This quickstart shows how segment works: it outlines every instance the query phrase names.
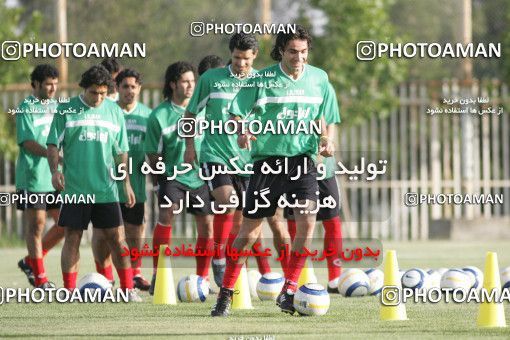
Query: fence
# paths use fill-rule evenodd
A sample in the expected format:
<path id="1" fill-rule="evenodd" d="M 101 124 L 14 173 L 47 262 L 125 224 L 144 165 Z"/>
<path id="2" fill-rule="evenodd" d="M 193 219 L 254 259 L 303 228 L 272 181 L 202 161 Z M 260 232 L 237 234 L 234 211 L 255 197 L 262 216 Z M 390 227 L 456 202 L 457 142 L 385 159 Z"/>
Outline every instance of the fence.
<path id="1" fill-rule="evenodd" d="M 374 117 L 359 126 L 339 127 L 339 159 L 345 164 L 358 164 L 362 156 L 373 163 L 382 158 L 388 160 L 386 173 L 371 181 L 360 180 L 354 181 L 345 176 L 337 177 L 341 192 L 344 235 L 352 237 L 372 237 L 397 240 L 426 240 L 429 236 L 429 225 L 432 220 L 482 217 L 488 220 L 493 217 L 510 216 L 510 141 L 508 115 L 504 110 L 502 114 L 427 114 L 427 109 L 448 106 L 442 102 L 444 98 L 490 98 L 488 103 L 471 103 L 470 108 L 478 110 L 507 105 L 509 101 L 507 85 L 494 81 L 483 80 L 461 85 L 457 80 L 447 80 L 440 82 L 413 82 L 400 85 L 396 92 L 400 102 L 388 117 Z M 424 194 L 475 193 L 499 195 L 508 198 L 502 204 L 468 205 L 419 205 L 411 208 L 404 205 L 404 195 L 408 192 Z M 2 207 L 0 214 L 0 235 L 22 234 L 21 214 L 12 207 Z M 15 85 L 7 87 L 1 95 L 1 104 L 3 109 L 13 108 L 31 92 L 28 86 Z M 0 192 L 14 192 L 14 163 L 0 159 Z M 160 86 L 152 84 L 146 86 L 141 95 L 141 101 L 151 107 L 155 107 L 161 100 Z M 174 228 L 176 236 L 191 236 L 195 228 L 189 228 L 190 222 L 189 216 L 183 215 Z M 153 195 L 149 195 L 147 220 L 151 226 L 155 220 Z M 79 90 L 75 85 L 61 90 L 61 95 L 75 95 Z M 467 147 L 470 141 L 473 149 Z"/>

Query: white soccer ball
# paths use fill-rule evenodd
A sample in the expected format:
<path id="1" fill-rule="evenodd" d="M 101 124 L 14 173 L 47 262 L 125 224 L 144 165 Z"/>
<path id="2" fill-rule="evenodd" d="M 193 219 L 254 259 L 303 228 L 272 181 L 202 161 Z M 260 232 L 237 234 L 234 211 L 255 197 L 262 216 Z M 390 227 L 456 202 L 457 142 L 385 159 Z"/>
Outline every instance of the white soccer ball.
<path id="1" fill-rule="evenodd" d="M 503 268 L 500 273 L 501 274 L 500 279 L 501 277 L 501 285 L 502 289 L 506 289 L 510 290 L 510 265 L 509 267 Z"/>
<path id="2" fill-rule="evenodd" d="M 80 279 L 77 285 L 80 292 L 80 294 L 84 295 L 86 290 L 90 290 L 94 291 L 96 290 L 100 290 L 99 296 L 103 296 L 106 292 L 106 291 L 112 288 L 112 286 L 108 279 L 102 275 L 98 273 L 89 273 Z"/>
<path id="3" fill-rule="evenodd" d="M 478 268 L 474 266 L 468 266 L 461 269 L 468 274 L 471 280 L 471 286 L 470 288 L 480 289 L 481 288 L 483 284 L 484 276 L 483 272 Z"/>
<path id="4" fill-rule="evenodd" d="M 402 286 L 403 288 L 418 289 L 426 289 L 428 282 L 428 275 L 423 269 L 414 268 L 406 271 L 401 279 Z"/>
<path id="5" fill-rule="evenodd" d="M 384 284 L 384 274 L 381 270 L 373 268 L 371 268 L 371 269 L 364 270 L 368 277 L 370 282 L 370 286 L 369 293 L 371 295 L 379 295 Z"/>
<path id="6" fill-rule="evenodd" d="M 450 269 L 442 275 L 440 284 L 440 288 L 448 288 L 455 289 L 460 288 L 467 292 L 471 287 L 472 281 L 470 277 L 467 273 L 460 269 Z"/>
<path id="7" fill-rule="evenodd" d="M 285 282 L 285 280 L 280 273 L 274 272 L 270 272 L 262 275 L 257 284 L 256 288 L 256 292 L 260 300 L 271 300 L 275 301 L 277 297 L 281 291 Z"/>
<path id="8" fill-rule="evenodd" d="M 441 276 L 449 270 L 450 269 L 442 267 L 435 270 L 441 275 Z"/>
<path id="9" fill-rule="evenodd" d="M 249 271 L 248 272 L 248 281 L 250 292 L 250 294 L 252 298 L 256 298 L 258 297 L 257 290 L 257 285 L 261 277 L 262 276 L 258 270 L 251 270 Z"/>
<path id="10" fill-rule="evenodd" d="M 346 297 L 365 296 L 369 294 L 370 288 L 370 280 L 366 273 L 361 270 L 352 268 L 350 269 L 344 270 L 339 279 L 338 289 L 340 294 Z"/>
<path id="11" fill-rule="evenodd" d="M 191 275 L 184 277 L 178 282 L 177 289 L 177 296 L 180 302 L 204 302 L 208 296 L 209 290 L 209 283 L 201 277 L 192 273 Z"/>
<path id="12" fill-rule="evenodd" d="M 428 272 L 427 270 L 428 278 L 428 288 L 440 288 L 440 283 L 442 274 L 440 274 L 437 270 L 431 269 Z"/>
<path id="13" fill-rule="evenodd" d="M 329 308 L 330 304 L 330 299 L 329 295 L 326 290 L 322 285 L 315 283 L 309 283 L 300 287 L 297 291 L 294 297 L 294 307 L 300 315 L 314 316 L 318 316 L 326 314 Z"/>

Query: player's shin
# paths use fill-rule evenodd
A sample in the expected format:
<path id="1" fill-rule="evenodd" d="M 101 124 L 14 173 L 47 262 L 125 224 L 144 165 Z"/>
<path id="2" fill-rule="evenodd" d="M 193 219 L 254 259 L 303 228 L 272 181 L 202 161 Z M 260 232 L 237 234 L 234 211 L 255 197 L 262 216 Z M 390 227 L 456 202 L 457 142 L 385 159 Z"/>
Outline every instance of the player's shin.
<path id="1" fill-rule="evenodd" d="M 335 255 L 327 257 L 328 275 L 328 281 L 332 281 L 336 279 L 340 276 L 341 272 L 341 266 L 336 265 L 339 253 L 342 249 L 342 241 L 341 222 L 339 216 L 336 216 L 331 219 L 323 221 L 323 225 L 325 230 L 324 239 L 324 250 L 332 249 Z"/>

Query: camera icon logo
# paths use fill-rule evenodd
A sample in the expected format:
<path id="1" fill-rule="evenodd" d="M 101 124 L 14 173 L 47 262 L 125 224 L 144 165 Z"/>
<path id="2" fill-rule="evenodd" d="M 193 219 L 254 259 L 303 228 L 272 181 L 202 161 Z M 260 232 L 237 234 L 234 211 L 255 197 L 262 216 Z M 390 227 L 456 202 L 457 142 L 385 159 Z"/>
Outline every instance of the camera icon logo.
<path id="1" fill-rule="evenodd" d="M 11 203 L 10 194 L 8 193 L 0 193 L 0 206 L 9 206 Z"/>
<path id="2" fill-rule="evenodd" d="M 17 41 L 4 41 L 1 46 L 1 55 L 2 59 L 6 61 L 10 61 L 19 60 L 21 56 L 21 43 Z"/>
<path id="3" fill-rule="evenodd" d="M 397 286 L 384 286 L 381 291 L 381 303 L 385 306 L 398 306 L 401 302 L 401 290 L 402 289 Z"/>
<path id="4" fill-rule="evenodd" d="M 203 22 L 192 22 L 190 25 L 190 34 L 195 37 L 200 37 L 204 35 L 205 33 L 205 23 Z"/>
<path id="5" fill-rule="evenodd" d="M 196 119 L 192 118 L 180 118 L 178 122 L 178 135 L 180 138 L 184 138 L 195 137 L 197 134 L 196 123 Z"/>
<path id="6" fill-rule="evenodd" d="M 359 41 L 356 46 L 356 55 L 358 60 L 363 61 L 367 61 L 374 60 L 376 56 L 376 46 L 375 42 L 371 41 Z"/>
<path id="7" fill-rule="evenodd" d="M 418 194 L 416 193 L 410 192 L 412 193 L 406 193 L 405 196 L 405 205 L 409 207 L 413 207 L 418 205 Z"/>

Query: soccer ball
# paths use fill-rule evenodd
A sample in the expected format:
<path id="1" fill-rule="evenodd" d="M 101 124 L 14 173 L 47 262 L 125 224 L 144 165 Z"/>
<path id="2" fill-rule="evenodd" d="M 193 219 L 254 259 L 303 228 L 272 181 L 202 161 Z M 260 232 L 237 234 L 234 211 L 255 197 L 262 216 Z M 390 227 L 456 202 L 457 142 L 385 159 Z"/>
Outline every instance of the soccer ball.
<path id="1" fill-rule="evenodd" d="M 455 289 L 460 288 L 467 292 L 471 288 L 472 284 L 472 280 L 470 276 L 464 271 L 460 269 L 450 269 L 442 275 L 440 284 L 440 288 L 448 288 Z"/>
<path id="2" fill-rule="evenodd" d="M 330 299 L 329 295 L 326 290 L 322 285 L 315 283 L 309 283 L 300 287 L 296 293 L 294 297 L 294 307 L 300 315 L 313 316 L 318 316 L 326 314 L 329 308 L 330 304 Z"/>
<path id="3" fill-rule="evenodd" d="M 84 295 L 86 290 L 100 290 L 100 296 L 104 296 L 105 292 L 113 287 L 106 277 L 98 273 L 89 273 L 80 279 L 78 283 L 78 287 L 79 291 L 82 296 Z"/>
<path id="4" fill-rule="evenodd" d="M 470 276 L 471 280 L 471 287 L 469 288 L 479 289 L 481 288 L 483 284 L 484 276 L 483 272 L 478 268 L 473 266 L 468 266 L 461 269 L 465 272 Z"/>
<path id="5" fill-rule="evenodd" d="M 450 269 L 442 267 L 435 270 L 441 275 L 441 276 L 449 270 Z"/>
<path id="6" fill-rule="evenodd" d="M 363 296 L 369 295 L 370 287 L 370 280 L 368 276 L 362 270 L 358 269 L 346 269 L 342 274 L 339 279 L 339 283 L 338 288 L 340 294 L 346 297 Z"/>
<path id="7" fill-rule="evenodd" d="M 248 280 L 250 292 L 251 297 L 254 298 L 258 297 L 257 290 L 257 285 L 261 277 L 262 276 L 258 270 L 252 270 L 248 271 Z"/>
<path id="8" fill-rule="evenodd" d="M 370 285 L 369 294 L 372 295 L 378 295 L 381 291 L 382 288 L 384 284 L 384 274 L 381 270 L 372 268 L 365 270 L 365 271 L 370 281 Z"/>
<path id="9" fill-rule="evenodd" d="M 404 274 L 401 279 L 402 287 L 404 288 L 417 289 L 421 289 L 426 288 L 428 279 L 428 274 L 424 270 L 416 268 L 412 268 L 414 269 L 407 270 Z"/>
<path id="10" fill-rule="evenodd" d="M 183 278 L 178 282 L 177 289 L 177 296 L 180 302 L 204 302 L 208 296 L 209 290 L 209 283 L 201 277 L 194 274 L 192 274 Z"/>
<path id="11" fill-rule="evenodd" d="M 507 267 L 501 270 L 501 283 L 502 289 L 506 289 L 510 290 L 510 267 Z"/>
<path id="12" fill-rule="evenodd" d="M 440 274 L 437 270 L 431 269 L 428 272 L 427 270 L 428 278 L 428 288 L 440 288 L 440 283 L 442 274 Z"/>
<path id="13" fill-rule="evenodd" d="M 263 274 L 257 284 L 256 288 L 256 292 L 261 301 L 267 300 L 271 300 L 275 301 L 278 295 L 282 289 L 284 284 L 285 280 L 280 273 L 274 272 Z"/>

